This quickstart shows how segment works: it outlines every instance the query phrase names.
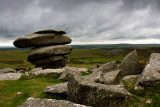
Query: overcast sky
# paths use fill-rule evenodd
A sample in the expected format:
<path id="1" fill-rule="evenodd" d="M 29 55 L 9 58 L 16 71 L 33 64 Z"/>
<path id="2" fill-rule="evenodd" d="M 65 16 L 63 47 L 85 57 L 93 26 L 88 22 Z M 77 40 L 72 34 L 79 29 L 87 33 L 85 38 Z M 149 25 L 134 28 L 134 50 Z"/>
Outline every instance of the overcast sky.
<path id="1" fill-rule="evenodd" d="M 46 29 L 61 29 L 66 31 L 68 36 L 73 40 L 72 44 L 111 44 L 122 43 L 160 43 L 160 0 L 0 0 L 0 46 L 8 45 L 12 45 L 12 42 L 17 38 L 25 36 L 33 32 Z"/>

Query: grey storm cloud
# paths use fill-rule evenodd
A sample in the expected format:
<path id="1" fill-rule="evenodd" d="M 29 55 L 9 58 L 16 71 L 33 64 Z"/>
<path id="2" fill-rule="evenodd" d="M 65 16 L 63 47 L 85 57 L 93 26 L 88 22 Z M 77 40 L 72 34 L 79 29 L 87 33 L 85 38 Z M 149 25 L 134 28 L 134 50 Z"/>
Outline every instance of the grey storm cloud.
<path id="1" fill-rule="evenodd" d="M 10 41 L 15 39 L 26 35 L 39 30 L 48 29 L 61 29 L 66 31 L 68 36 L 72 38 L 74 42 L 96 42 L 118 40 L 127 40 L 150 39 L 160 39 L 160 12 L 159 14 L 160 8 L 160 0 L 0 0 L 0 42 L 4 40 L 6 41 Z"/>

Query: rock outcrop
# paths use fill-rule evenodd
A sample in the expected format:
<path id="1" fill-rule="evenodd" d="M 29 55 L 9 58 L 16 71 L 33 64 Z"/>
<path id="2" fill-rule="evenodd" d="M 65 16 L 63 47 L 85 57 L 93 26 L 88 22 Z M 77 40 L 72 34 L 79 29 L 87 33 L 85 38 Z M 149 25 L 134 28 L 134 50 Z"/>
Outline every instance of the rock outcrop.
<path id="1" fill-rule="evenodd" d="M 73 102 L 62 100 L 49 99 L 35 98 L 29 98 L 22 104 L 23 105 L 19 107 L 86 107 L 88 106 L 73 103 Z"/>
<path id="2" fill-rule="evenodd" d="M 45 93 L 60 94 L 68 95 L 67 94 L 68 90 L 67 85 L 69 83 L 66 82 L 64 83 L 57 84 L 55 85 L 47 86 L 44 90 Z"/>
<path id="3" fill-rule="evenodd" d="M 140 66 L 138 56 L 136 50 L 134 50 L 134 51 L 130 53 L 124 58 L 122 62 L 118 68 L 120 71 L 121 78 L 122 77 L 129 75 L 132 75 L 141 74 Z"/>
<path id="4" fill-rule="evenodd" d="M 116 105 L 118 103 L 125 100 L 125 98 L 130 96 L 131 95 L 123 86 L 119 85 L 108 85 L 96 83 L 87 79 L 84 79 L 84 77 L 77 75 L 73 75 L 72 73 L 68 73 L 68 79 L 69 77 L 68 86 L 68 100 L 73 102 L 76 103 L 82 104 L 95 107 L 104 107 L 104 106 L 108 107 L 112 107 Z"/>
<path id="5" fill-rule="evenodd" d="M 61 30 L 56 30 L 50 29 L 48 30 L 44 30 L 33 33 L 25 37 L 19 38 L 18 39 L 13 42 L 15 43 L 13 43 L 16 47 L 21 48 L 35 47 L 30 50 L 28 57 L 28 61 L 35 65 L 37 66 L 35 67 L 41 67 L 42 69 L 53 68 L 60 68 L 65 66 L 69 61 L 64 55 L 68 54 L 71 52 L 72 48 L 70 46 L 64 45 L 70 43 L 71 43 L 72 40 L 68 37 L 62 34 L 66 34 L 66 32 Z"/>
<path id="6" fill-rule="evenodd" d="M 138 86 L 148 86 L 146 87 L 150 86 L 148 87 L 152 86 L 156 86 L 160 85 L 160 53 L 152 53 L 149 60 L 144 69 L 137 82 L 136 85 L 135 89 L 137 89 Z"/>

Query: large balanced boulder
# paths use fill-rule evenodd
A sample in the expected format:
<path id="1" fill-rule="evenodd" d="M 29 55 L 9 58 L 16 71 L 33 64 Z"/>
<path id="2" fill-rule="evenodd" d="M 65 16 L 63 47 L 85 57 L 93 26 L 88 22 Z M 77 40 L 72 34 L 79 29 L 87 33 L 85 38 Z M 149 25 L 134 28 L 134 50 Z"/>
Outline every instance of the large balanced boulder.
<path id="1" fill-rule="evenodd" d="M 50 29 L 48 30 L 44 30 L 33 33 L 25 37 L 19 38 L 16 40 L 15 40 L 13 44 L 17 47 L 20 48 L 36 47 L 38 47 L 48 45 L 66 44 L 70 43 L 72 40 L 68 37 L 61 34 L 65 34 L 67 32 L 60 30 L 54 30 Z"/>
<path id="2" fill-rule="evenodd" d="M 116 105 L 116 104 L 125 100 L 125 98 L 131 95 L 123 86 L 119 85 L 106 85 L 93 82 L 89 80 L 84 79 L 84 77 L 78 75 L 74 75 L 70 73 L 68 73 L 68 79 L 69 77 L 68 86 L 68 94 L 67 99 L 72 102 L 86 105 L 96 107 L 112 107 Z"/>
<path id="3" fill-rule="evenodd" d="M 23 105 L 19 107 L 86 107 L 88 106 L 73 103 L 73 102 L 62 100 L 49 99 L 35 98 L 29 98 L 22 104 Z"/>
<path id="4" fill-rule="evenodd" d="M 133 51 L 126 56 L 123 60 L 122 62 L 118 68 L 120 71 L 121 78 L 122 77 L 129 75 L 134 75 L 139 74 L 143 71 L 140 70 L 140 66 L 138 56 L 136 50 Z"/>
<path id="5" fill-rule="evenodd" d="M 0 74 L 0 80 L 16 80 L 20 79 L 23 74 L 21 73 L 2 73 L 4 74 Z"/>
<path id="6" fill-rule="evenodd" d="M 55 85 L 47 86 L 44 90 L 45 93 L 60 94 L 68 95 L 67 94 L 68 90 L 67 85 L 69 83 L 66 82 L 64 83 L 57 84 Z"/>
<path id="7" fill-rule="evenodd" d="M 47 46 L 36 48 L 31 49 L 30 53 L 29 51 L 28 61 L 32 62 L 33 61 L 39 60 L 43 58 L 45 58 L 51 56 L 61 55 L 65 55 L 70 53 L 72 49 L 72 47 L 65 45 L 57 45 L 55 46 Z"/>
<path id="8" fill-rule="evenodd" d="M 144 69 L 138 80 L 136 84 L 136 87 L 134 88 L 137 88 L 137 86 L 156 86 L 160 85 L 160 53 L 152 53 L 149 60 Z"/>
<path id="9" fill-rule="evenodd" d="M 37 67 L 41 67 L 42 69 L 53 68 L 61 68 L 65 66 L 69 61 L 65 56 L 65 55 L 70 53 L 72 49 L 73 48 L 64 44 L 70 44 L 72 40 L 68 37 L 62 34 L 66 34 L 66 32 L 61 30 L 46 29 L 48 30 L 44 30 L 40 31 L 30 34 L 29 35 L 25 37 L 19 38 L 16 40 L 15 40 L 13 44 L 17 47 L 19 48 L 23 48 L 34 47 L 30 50 L 27 60 Z"/>
<path id="10" fill-rule="evenodd" d="M 5 69 L 0 69 L 0 74 L 5 73 L 15 73 L 17 71 L 15 69 L 9 68 L 3 68 Z"/>

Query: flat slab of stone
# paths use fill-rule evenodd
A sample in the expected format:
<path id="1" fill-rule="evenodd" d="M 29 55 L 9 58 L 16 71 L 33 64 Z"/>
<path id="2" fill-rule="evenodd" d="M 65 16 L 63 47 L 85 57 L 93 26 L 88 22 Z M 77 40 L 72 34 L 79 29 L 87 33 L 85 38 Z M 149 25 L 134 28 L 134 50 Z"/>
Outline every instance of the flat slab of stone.
<path id="1" fill-rule="evenodd" d="M 121 70 L 114 70 L 116 71 L 105 72 L 107 73 L 102 73 L 100 78 L 97 80 L 96 81 L 96 82 L 104 84 L 109 85 L 117 84 L 118 83 L 120 78 L 120 73 L 119 75 L 120 71 Z"/>
<path id="2" fill-rule="evenodd" d="M 28 56 L 28 61 L 32 62 L 38 60 L 49 57 L 50 56 L 65 55 L 70 53 L 72 49 L 72 47 L 65 45 L 57 45 L 55 46 L 47 46 L 36 48 L 31 49 Z"/>
<path id="3" fill-rule="evenodd" d="M 64 94 L 67 95 L 68 89 L 67 84 L 69 83 L 65 82 L 65 83 L 55 84 L 56 85 L 47 86 L 44 90 L 45 93 L 60 94 Z"/>
<path id="4" fill-rule="evenodd" d="M 20 73 L 2 73 L 4 74 L 0 74 L 0 80 L 17 80 L 24 74 Z"/>
<path id="5" fill-rule="evenodd" d="M 15 73 L 17 71 L 15 69 L 9 68 L 3 68 L 5 69 L 0 69 L 0 74 L 5 73 Z"/>
<path id="6" fill-rule="evenodd" d="M 142 70 L 141 72 L 140 67 L 138 56 L 136 50 L 133 51 L 126 56 L 123 60 L 121 64 L 120 64 L 118 68 L 120 71 L 121 77 L 123 77 L 129 75 L 134 75 L 141 74 Z"/>
<path id="7" fill-rule="evenodd" d="M 65 67 L 65 66 L 69 61 L 69 59 L 67 58 L 62 59 L 64 60 L 60 60 L 53 62 L 49 62 L 45 64 L 37 65 L 35 66 L 37 67 L 41 67 L 43 69 L 56 69 Z"/>
<path id="8" fill-rule="evenodd" d="M 88 106 L 73 103 L 73 102 L 62 100 L 49 99 L 35 98 L 29 98 L 22 104 L 23 105 L 19 107 L 86 107 Z"/>
<path id="9" fill-rule="evenodd" d="M 48 45 L 52 45 L 65 44 L 71 43 L 72 40 L 68 37 L 61 34 L 65 33 L 64 31 L 60 31 L 50 30 L 46 31 L 48 30 L 43 30 L 45 31 L 39 31 L 31 34 L 25 37 L 22 37 L 15 40 L 13 44 L 15 44 L 13 45 L 19 48 L 37 47 Z"/>
<path id="10" fill-rule="evenodd" d="M 125 100 L 125 98 L 130 96 L 131 95 L 123 86 L 119 85 L 108 85 L 96 83 L 89 80 L 85 80 L 84 77 L 78 75 L 74 75 L 70 73 L 68 75 L 69 80 L 68 83 L 68 94 L 67 98 L 68 100 L 73 102 L 90 106 L 97 107 L 112 107 L 116 105 L 116 104 Z"/>
<path id="11" fill-rule="evenodd" d="M 65 58 L 62 56 L 51 56 L 46 58 L 45 58 L 35 61 L 31 62 L 32 64 L 37 65 L 47 64 L 48 63 L 57 61 L 62 60 Z"/>
<path id="12" fill-rule="evenodd" d="M 160 85 L 160 53 L 152 53 L 149 60 L 144 69 L 138 80 L 136 84 L 136 86 L 140 85 L 147 86 L 156 86 Z"/>
<path id="13" fill-rule="evenodd" d="M 45 29 L 47 30 L 43 30 L 35 32 L 35 33 L 40 34 L 52 33 L 61 34 L 65 34 L 67 33 L 63 30 L 53 29 Z"/>
<path id="14" fill-rule="evenodd" d="M 58 78 L 61 74 L 63 70 L 64 69 L 44 69 L 46 70 L 34 71 L 36 72 L 31 72 L 32 76 L 46 76 L 56 78 Z"/>

